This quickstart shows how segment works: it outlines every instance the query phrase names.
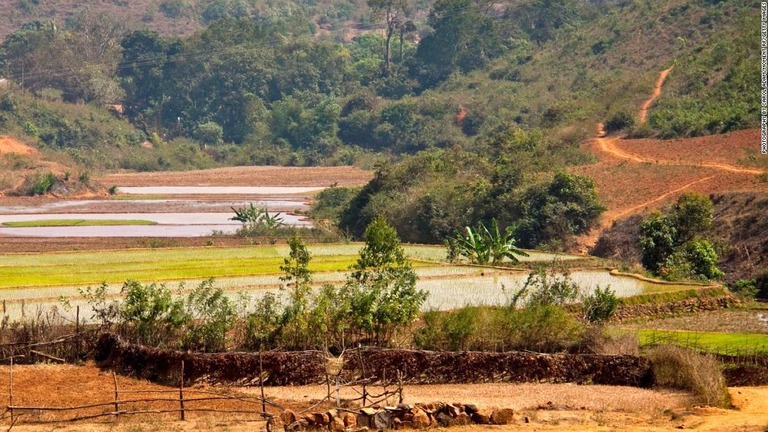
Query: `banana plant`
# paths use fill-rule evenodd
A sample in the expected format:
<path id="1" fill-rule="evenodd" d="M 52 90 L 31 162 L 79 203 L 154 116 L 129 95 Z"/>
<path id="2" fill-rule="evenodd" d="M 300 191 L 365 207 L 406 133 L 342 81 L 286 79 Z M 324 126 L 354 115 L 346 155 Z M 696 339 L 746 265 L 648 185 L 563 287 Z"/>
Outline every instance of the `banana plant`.
<path id="1" fill-rule="evenodd" d="M 490 264 L 495 265 L 501 263 L 505 258 L 515 263 L 519 262 L 518 256 L 529 256 L 525 252 L 515 246 L 515 234 L 516 226 L 508 226 L 502 233 L 496 220 L 493 218 L 490 229 L 480 221 L 474 229 L 468 226 L 464 228 L 465 234 L 457 231 L 454 237 L 448 240 L 449 258 L 465 257 L 470 262 L 481 265 Z"/>

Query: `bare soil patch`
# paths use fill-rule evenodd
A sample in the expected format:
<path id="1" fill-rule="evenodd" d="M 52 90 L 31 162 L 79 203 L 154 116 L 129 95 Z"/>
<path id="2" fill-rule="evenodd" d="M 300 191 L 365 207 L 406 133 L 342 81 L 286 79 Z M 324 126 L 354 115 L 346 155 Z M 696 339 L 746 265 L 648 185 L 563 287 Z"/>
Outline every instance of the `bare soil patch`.
<path id="1" fill-rule="evenodd" d="M 682 139 L 665 140 L 651 139 L 634 139 L 612 140 L 614 146 L 631 156 L 633 155 L 645 161 L 676 165 L 699 166 L 718 169 L 744 169 L 746 173 L 758 174 L 762 172 L 759 168 L 749 167 L 747 163 L 749 155 L 756 152 L 760 131 L 756 129 L 751 129 L 724 134 Z"/>
<path id="2" fill-rule="evenodd" d="M 35 149 L 11 137 L 7 136 L 0 136 L 0 155 L 8 154 L 31 155 L 39 155 L 39 152 Z"/>
<path id="3" fill-rule="evenodd" d="M 230 167 L 196 171 L 176 172 L 128 173 L 118 173 L 102 176 L 98 180 L 106 185 L 131 186 L 285 186 L 319 186 L 323 187 L 335 184 L 339 186 L 360 186 L 365 184 L 373 177 L 373 173 L 350 166 L 326 167 L 296 167 L 255 166 L 251 167 Z"/>
<path id="4" fill-rule="evenodd" d="M 709 431 L 737 430 L 763 431 L 768 423 L 768 387 L 746 388 L 731 388 L 736 411 L 691 406 L 691 397 L 685 393 L 621 387 L 556 384 L 456 384 L 449 385 L 406 386 L 405 402 L 458 401 L 477 404 L 482 407 L 508 407 L 518 410 L 515 424 L 504 426 L 468 426 L 449 429 L 458 432 L 485 430 L 588 431 L 624 430 L 633 431 L 673 431 L 681 427 Z M 67 406 L 114 400 L 114 385 L 111 373 L 88 364 L 83 366 L 61 365 L 14 366 L 14 405 Z M 191 431 L 220 430 L 234 432 L 264 430 L 264 423 L 247 414 L 188 413 L 186 421 L 179 421 L 176 414 L 156 414 L 137 416 L 108 417 L 102 420 L 72 423 L 30 424 L 31 420 L 55 420 L 52 415 L 34 412 L 24 416 L 12 429 L 19 431 L 55 430 L 60 431 Z M 325 396 L 324 386 L 303 386 L 299 387 L 270 387 L 266 389 L 267 398 L 285 406 L 300 410 L 308 408 L 312 400 Z M 119 375 L 118 383 L 121 390 L 165 391 L 174 389 Z M 196 386 L 192 388 L 243 395 L 256 393 L 256 388 L 241 388 Z M 237 401 L 197 402 L 198 407 L 238 409 Z M 0 387 L 8 388 L 8 365 L 0 368 Z M 179 405 L 168 401 L 166 406 L 156 407 L 172 409 Z M 7 413 L 0 423 L 7 427 L 10 423 Z M 144 393 L 145 397 L 157 396 L 165 393 Z"/>

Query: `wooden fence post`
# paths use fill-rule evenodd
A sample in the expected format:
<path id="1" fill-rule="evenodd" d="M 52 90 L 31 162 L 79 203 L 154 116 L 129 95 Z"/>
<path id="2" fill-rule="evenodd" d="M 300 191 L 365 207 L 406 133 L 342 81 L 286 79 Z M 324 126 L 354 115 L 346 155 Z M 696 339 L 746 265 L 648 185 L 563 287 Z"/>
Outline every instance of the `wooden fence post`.
<path id="1" fill-rule="evenodd" d="M 262 408 L 262 417 L 266 422 L 266 431 L 271 432 L 270 419 L 267 414 L 266 409 L 266 402 L 264 388 L 263 377 L 264 379 L 263 370 L 263 366 L 262 355 L 263 345 L 260 344 L 259 351 L 259 383 L 261 396 Z"/>
<path id="2" fill-rule="evenodd" d="M 180 385 L 179 389 L 180 411 L 180 418 L 183 422 L 185 420 L 184 397 L 183 399 L 184 377 L 184 360 L 181 361 Z"/>
<path id="3" fill-rule="evenodd" d="M 14 424 L 13 397 L 13 355 L 10 359 L 9 380 L 9 408 L 11 419 L 11 423 Z"/>
<path id="4" fill-rule="evenodd" d="M 80 358 L 80 345 L 81 347 L 80 338 L 80 307 L 78 304 L 76 307 L 76 319 L 75 326 L 76 324 L 75 333 L 75 355 L 77 360 L 81 359 Z"/>
<path id="5" fill-rule="evenodd" d="M 119 394 L 118 385 L 115 372 L 112 372 L 114 384 L 114 394 L 115 400 L 114 404 L 115 414 L 116 421 L 119 417 Z"/>

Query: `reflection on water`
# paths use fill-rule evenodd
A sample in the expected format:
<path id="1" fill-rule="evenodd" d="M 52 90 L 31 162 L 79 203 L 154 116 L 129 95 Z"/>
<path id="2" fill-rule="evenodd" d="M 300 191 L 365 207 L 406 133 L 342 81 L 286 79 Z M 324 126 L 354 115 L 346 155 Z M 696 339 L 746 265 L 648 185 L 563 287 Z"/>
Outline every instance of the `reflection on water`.
<path id="1" fill-rule="evenodd" d="M 252 204 L 258 207 L 266 207 L 271 210 L 305 210 L 309 208 L 308 204 L 301 199 L 294 200 L 284 199 L 269 200 L 271 199 L 231 201 L 210 201 L 179 199 L 137 199 L 133 200 L 78 200 L 54 202 L 31 206 L 0 206 L 0 214 L 40 214 L 63 210 L 78 211 L 74 209 L 88 206 L 89 211 L 99 211 L 103 209 L 108 212 L 116 206 L 121 208 L 140 207 L 144 209 L 155 207 L 159 210 L 167 210 L 169 205 L 176 209 L 184 208 L 190 209 L 242 207 Z"/>
<path id="2" fill-rule="evenodd" d="M 227 234 L 233 233 L 241 226 L 240 222 L 230 220 L 233 213 L 84 213 L 82 214 L 30 214 L 0 215 L 0 223 L 16 221 L 15 222 L 70 219 L 97 220 L 145 220 L 157 222 L 157 225 L 103 226 L 41 227 L 0 227 L 0 236 L 41 237 L 197 237 L 210 235 L 214 230 Z M 286 225 L 302 227 L 312 226 L 311 221 L 304 220 L 301 216 L 286 214 L 279 214 Z"/>

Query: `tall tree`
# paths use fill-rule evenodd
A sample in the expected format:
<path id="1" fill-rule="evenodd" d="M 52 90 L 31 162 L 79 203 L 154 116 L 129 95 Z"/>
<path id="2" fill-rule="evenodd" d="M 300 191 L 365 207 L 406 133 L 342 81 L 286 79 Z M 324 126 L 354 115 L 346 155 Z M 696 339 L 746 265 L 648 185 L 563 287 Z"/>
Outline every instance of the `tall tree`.
<path id="1" fill-rule="evenodd" d="M 423 83 L 427 88 L 446 78 L 452 73 L 458 71 L 467 72 L 481 67 L 490 59 L 499 56 L 503 47 L 493 19 L 485 14 L 481 7 L 472 0 L 437 0 L 434 5 L 427 21 L 434 31 L 420 42 L 416 55 L 417 59 L 424 66 L 420 72 Z"/>
<path id="2" fill-rule="evenodd" d="M 384 64 L 384 70 L 386 75 L 390 75 L 391 65 L 391 40 L 395 32 L 403 26 L 405 21 L 405 16 L 408 10 L 408 5 L 407 0 L 368 0 L 368 5 L 371 9 L 374 19 L 383 19 L 385 24 Z"/>

